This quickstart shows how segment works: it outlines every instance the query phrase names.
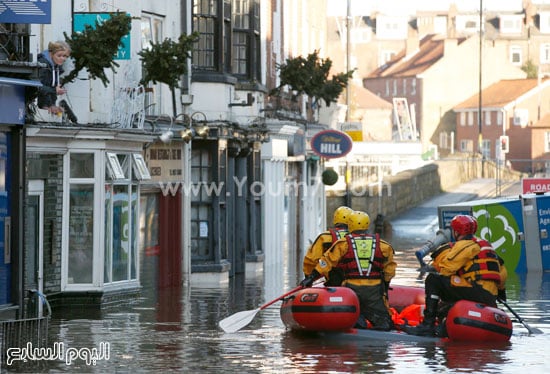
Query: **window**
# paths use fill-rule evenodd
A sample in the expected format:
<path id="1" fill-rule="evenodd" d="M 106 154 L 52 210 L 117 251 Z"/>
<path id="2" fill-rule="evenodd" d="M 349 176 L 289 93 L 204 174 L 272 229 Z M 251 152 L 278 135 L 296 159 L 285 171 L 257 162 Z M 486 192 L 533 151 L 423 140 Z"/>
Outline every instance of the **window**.
<path id="1" fill-rule="evenodd" d="M 550 12 L 546 11 L 540 11 L 539 14 L 540 25 L 539 28 L 540 32 L 544 34 L 549 34 L 550 32 Z"/>
<path id="2" fill-rule="evenodd" d="M 395 40 L 405 40 L 407 37 L 408 24 L 408 20 L 406 16 L 390 16 L 378 15 L 376 18 L 376 35 L 378 39 Z"/>
<path id="3" fill-rule="evenodd" d="M 459 118 L 460 124 L 461 126 L 465 126 L 466 124 L 466 112 L 460 112 L 460 120 Z"/>
<path id="4" fill-rule="evenodd" d="M 545 144 L 544 151 L 545 153 L 550 152 L 550 132 L 546 131 L 544 135 L 545 140 Z"/>
<path id="5" fill-rule="evenodd" d="M 522 30 L 522 15 L 500 15 L 500 32 L 504 34 L 521 34 Z"/>
<path id="6" fill-rule="evenodd" d="M 260 21 L 261 17 L 260 0 L 193 0 L 193 31 L 197 31 L 201 34 L 199 40 L 193 51 L 193 69 L 222 73 L 232 73 L 239 79 L 250 81 L 255 80 L 260 81 L 262 68 L 261 59 Z"/>
<path id="7" fill-rule="evenodd" d="M 198 184 L 199 188 L 196 189 L 197 193 L 193 193 L 191 199 L 191 248 L 193 259 L 208 260 L 214 259 L 210 241 L 212 228 L 210 226 L 212 219 L 211 214 L 214 195 L 213 191 L 203 187 L 212 186 L 213 180 L 213 162 L 211 152 L 207 149 L 198 149 L 192 148 L 191 171 L 191 180 L 193 184 Z"/>
<path id="8" fill-rule="evenodd" d="M 148 169 L 144 159 L 142 155 L 137 153 L 135 153 L 131 156 L 133 156 L 133 168 L 134 174 L 138 180 L 150 180 L 151 176 Z"/>
<path id="9" fill-rule="evenodd" d="M 217 61 L 216 44 L 218 26 L 220 21 L 219 16 L 220 16 L 218 8 L 219 4 L 219 0 L 193 0 L 193 31 L 197 31 L 201 34 L 198 43 L 193 50 L 193 66 L 203 70 L 215 70 L 218 68 Z"/>
<path id="10" fill-rule="evenodd" d="M 75 152 L 69 154 L 68 160 L 69 168 L 68 216 L 67 274 L 66 285 L 83 284 L 94 284 L 94 260 L 97 255 L 94 250 L 94 223 L 96 219 L 94 184 L 95 186 L 95 153 L 79 153 Z"/>
<path id="11" fill-rule="evenodd" d="M 104 285 L 116 282 L 137 280 L 137 254 L 138 232 L 138 187 L 134 181 L 133 171 L 135 167 L 133 154 L 116 154 L 126 179 L 105 182 L 105 237 L 104 260 Z"/>
<path id="12" fill-rule="evenodd" d="M 486 139 L 482 139 L 481 151 L 482 155 L 486 158 L 490 158 L 491 154 L 491 140 Z"/>
<path id="13" fill-rule="evenodd" d="M 142 49 L 146 49 L 150 48 L 151 43 L 159 43 L 164 39 L 163 34 L 163 27 L 164 17 L 148 13 L 142 13 L 141 22 Z M 155 84 L 151 83 L 149 89 L 145 96 L 144 106 L 147 110 L 147 114 L 159 114 L 162 107 L 162 97 L 160 89 L 161 87 L 160 83 Z"/>
<path id="14" fill-rule="evenodd" d="M 473 126 L 474 122 L 474 112 L 470 111 L 468 113 L 468 126 Z"/>
<path id="15" fill-rule="evenodd" d="M 491 111 L 484 111 L 484 113 L 485 121 L 484 121 L 486 126 L 492 125 L 491 124 Z"/>
<path id="16" fill-rule="evenodd" d="M 460 151 L 463 152 L 473 152 L 473 141 L 469 139 L 463 139 L 461 140 L 460 141 Z"/>
<path id="17" fill-rule="evenodd" d="M 545 64 L 550 63 L 550 44 L 546 43 L 547 44 L 541 44 L 540 49 L 540 62 L 541 64 Z"/>
<path id="18" fill-rule="evenodd" d="M 520 46 L 511 46 L 510 49 L 510 62 L 514 65 L 522 65 L 522 50 Z"/>
<path id="19" fill-rule="evenodd" d="M 411 95 L 416 95 L 416 78 L 412 78 L 411 85 Z"/>
<path id="20" fill-rule="evenodd" d="M 503 112 L 499 110 L 497 113 L 497 125 L 499 125 L 499 126 L 503 124 Z"/>
<path id="21" fill-rule="evenodd" d="M 232 72 L 237 75 L 243 76 L 243 78 L 256 78 L 260 77 L 260 35 L 260 7 L 259 0 L 234 0 L 232 15 L 233 23 Z M 255 71 L 252 67 L 256 67 Z"/>

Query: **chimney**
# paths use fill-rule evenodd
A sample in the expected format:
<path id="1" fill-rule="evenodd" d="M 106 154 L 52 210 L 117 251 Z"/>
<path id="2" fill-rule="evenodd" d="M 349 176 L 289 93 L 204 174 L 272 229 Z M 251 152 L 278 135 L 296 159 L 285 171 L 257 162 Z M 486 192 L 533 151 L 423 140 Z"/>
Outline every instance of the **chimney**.
<path id="1" fill-rule="evenodd" d="M 458 40 L 454 38 L 445 38 L 444 41 L 444 56 L 448 56 L 454 52 L 457 48 L 458 44 Z"/>
<path id="2" fill-rule="evenodd" d="M 410 32 L 408 37 L 407 36 L 405 51 L 406 58 L 411 56 L 416 53 L 419 49 L 419 38 L 417 33 L 414 33 L 414 35 L 410 35 L 411 34 Z"/>

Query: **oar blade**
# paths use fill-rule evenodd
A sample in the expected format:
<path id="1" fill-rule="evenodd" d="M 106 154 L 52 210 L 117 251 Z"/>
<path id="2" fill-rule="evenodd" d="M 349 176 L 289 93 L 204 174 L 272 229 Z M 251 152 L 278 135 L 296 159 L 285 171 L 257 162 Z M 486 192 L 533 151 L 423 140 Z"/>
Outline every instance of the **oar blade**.
<path id="1" fill-rule="evenodd" d="M 530 334 L 543 334 L 543 331 L 535 327 L 525 325 L 525 326 L 528 330 Z"/>
<path id="2" fill-rule="evenodd" d="M 232 333 L 237 331 L 248 325 L 252 321 L 255 316 L 260 310 L 260 308 L 256 308 L 258 309 L 243 311 L 239 312 L 227 317 L 219 322 L 219 327 L 228 333 Z"/>

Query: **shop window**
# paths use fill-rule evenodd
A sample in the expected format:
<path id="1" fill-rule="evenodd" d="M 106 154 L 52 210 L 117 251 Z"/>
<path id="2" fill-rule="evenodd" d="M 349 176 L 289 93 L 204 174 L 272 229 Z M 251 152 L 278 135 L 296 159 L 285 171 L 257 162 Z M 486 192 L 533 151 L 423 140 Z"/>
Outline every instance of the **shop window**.
<path id="1" fill-rule="evenodd" d="M 94 260 L 96 256 L 94 249 L 94 225 L 96 212 L 94 208 L 95 196 L 94 190 L 95 184 L 95 153 L 73 153 L 69 154 L 69 181 L 68 204 L 68 235 L 67 258 L 67 284 L 94 284 Z"/>

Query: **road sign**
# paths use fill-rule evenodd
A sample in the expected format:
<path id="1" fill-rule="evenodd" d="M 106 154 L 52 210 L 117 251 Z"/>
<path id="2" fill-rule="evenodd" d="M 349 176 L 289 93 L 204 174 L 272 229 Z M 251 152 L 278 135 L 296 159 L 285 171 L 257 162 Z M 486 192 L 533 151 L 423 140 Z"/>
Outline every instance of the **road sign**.
<path id="1" fill-rule="evenodd" d="M 523 193 L 539 193 L 550 192 L 550 178 L 522 178 L 522 187 Z"/>

